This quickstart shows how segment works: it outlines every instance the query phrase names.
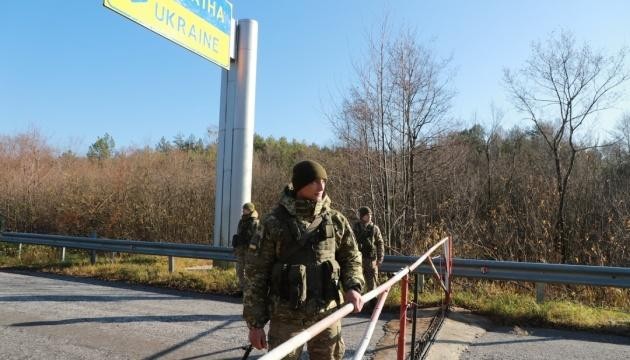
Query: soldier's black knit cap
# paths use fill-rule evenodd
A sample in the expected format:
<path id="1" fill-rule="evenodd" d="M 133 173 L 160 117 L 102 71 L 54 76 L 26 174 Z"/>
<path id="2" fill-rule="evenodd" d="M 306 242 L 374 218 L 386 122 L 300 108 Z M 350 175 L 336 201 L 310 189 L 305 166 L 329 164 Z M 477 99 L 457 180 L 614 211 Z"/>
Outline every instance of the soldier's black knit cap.
<path id="1" fill-rule="evenodd" d="M 368 214 L 372 214 L 372 212 L 370 208 L 366 206 L 363 206 L 358 209 L 359 216 L 362 217 Z"/>
<path id="2" fill-rule="evenodd" d="M 298 163 L 293 167 L 291 183 L 292 182 L 295 191 L 299 191 L 299 190 L 313 181 L 317 179 L 327 180 L 327 175 L 326 171 L 322 165 L 314 161 L 310 160 L 306 160 Z"/>

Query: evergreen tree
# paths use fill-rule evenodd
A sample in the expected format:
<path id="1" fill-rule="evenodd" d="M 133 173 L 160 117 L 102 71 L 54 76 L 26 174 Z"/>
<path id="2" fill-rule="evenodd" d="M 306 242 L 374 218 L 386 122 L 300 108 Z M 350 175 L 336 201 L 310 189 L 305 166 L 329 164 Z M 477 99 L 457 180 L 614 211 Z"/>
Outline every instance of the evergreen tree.
<path id="1" fill-rule="evenodd" d="M 96 141 L 89 148 L 87 153 L 87 157 L 92 160 L 102 160 L 111 158 L 114 153 L 115 143 L 113 138 L 107 133 L 102 137 L 98 137 Z"/>

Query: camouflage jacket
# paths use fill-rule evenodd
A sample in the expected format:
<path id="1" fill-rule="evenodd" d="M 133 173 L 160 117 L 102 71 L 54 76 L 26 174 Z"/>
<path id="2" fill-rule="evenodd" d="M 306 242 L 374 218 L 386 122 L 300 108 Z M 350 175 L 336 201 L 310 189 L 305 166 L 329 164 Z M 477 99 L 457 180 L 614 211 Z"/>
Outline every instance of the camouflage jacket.
<path id="1" fill-rule="evenodd" d="M 357 240 L 358 246 L 364 258 L 368 259 L 372 261 L 377 260 L 380 264 L 383 260 L 384 256 L 384 241 L 379 227 L 372 222 L 365 224 L 360 221 L 353 226 L 353 230 Z"/>
<path id="2" fill-rule="evenodd" d="M 272 273 L 274 266 L 282 263 L 281 256 L 286 260 L 286 246 L 308 253 L 314 263 L 320 264 L 323 259 L 335 259 L 339 266 L 339 282 L 344 291 L 354 289 L 360 292 L 364 285 L 361 254 L 358 250 L 351 228 L 346 218 L 339 212 L 330 208 L 330 200 L 327 195 L 320 201 L 297 200 L 291 187 L 287 185 L 276 208 L 263 219 L 261 228 L 254 242 L 258 245 L 257 250 L 249 252 L 245 267 L 246 281 L 243 301 L 244 305 L 243 316 L 250 327 L 262 328 L 270 318 L 272 313 L 288 315 L 293 319 L 307 318 L 313 314 L 313 309 L 289 308 L 272 290 Z M 303 233 L 316 217 L 325 213 L 332 223 L 331 241 L 323 241 L 331 247 L 319 248 L 317 244 L 310 248 L 310 243 L 303 247 L 295 246 L 297 241 L 289 233 L 290 228 L 287 224 L 289 218 Z M 337 302 L 333 301 L 321 305 L 315 312 L 320 314 L 335 307 Z M 279 217 L 280 212 L 286 214 L 285 218 Z M 288 256 L 294 258 L 301 258 L 298 256 Z M 285 244 L 290 240 L 293 244 Z"/>
<path id="3" fill-rule="evenodd" d="M 247 215 L 243 215 L 241 219 L 238 224 L 236 238 L 233 244 L 233 247 L 247 247 L 258 230 L 260 226 L 260 222 L 258 219 L 258 213 L 254 211 Z"/>

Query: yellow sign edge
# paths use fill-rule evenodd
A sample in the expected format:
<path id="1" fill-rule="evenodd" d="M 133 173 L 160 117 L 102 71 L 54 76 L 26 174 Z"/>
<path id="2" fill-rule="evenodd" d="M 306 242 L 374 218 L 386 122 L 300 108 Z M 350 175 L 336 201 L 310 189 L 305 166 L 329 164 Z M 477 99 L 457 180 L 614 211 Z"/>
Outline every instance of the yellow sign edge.
<path id="1" fill-rule="evenodd" d="M 147 29 L 151 30 L 152 33 L 156 34 L 165 39 L 180 46 L 188 51 L 214 63 L 226 70 L 229 70 L 230 66 L 230 58 L 229 43 L 231 42 L 230 37 L 232 35 L 228 35 L 228 50 L 227 63 L 220 62 L 207 56 L 197 52 L 193 50 L 187 46 L 173 39 L 171 39 L 163 35 L 151 27 L 142 23 L 135 18 L 120 10 L 111 4 L 109 0 L 104 0 L 103 6 L 121 15 L 139 25 Z M 108 5 L 104 4 L 107 3 Z"/>

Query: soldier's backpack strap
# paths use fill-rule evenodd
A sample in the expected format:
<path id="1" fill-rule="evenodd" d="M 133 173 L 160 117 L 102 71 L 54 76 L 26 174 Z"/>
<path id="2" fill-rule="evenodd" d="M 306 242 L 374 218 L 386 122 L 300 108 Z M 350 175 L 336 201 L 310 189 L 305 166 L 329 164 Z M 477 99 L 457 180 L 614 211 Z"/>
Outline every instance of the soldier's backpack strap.
<path id="1" fill-rule="evenodd" d="M 316 236 L 320 234 L 317 231 L 324 218 L 321 214 L 315 217 L 315 218 L 307 228 L 302 235 L 298 241 L 302 246 L 303 246 L 310 242 L 314 242 Z"/>

